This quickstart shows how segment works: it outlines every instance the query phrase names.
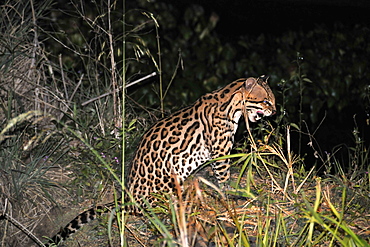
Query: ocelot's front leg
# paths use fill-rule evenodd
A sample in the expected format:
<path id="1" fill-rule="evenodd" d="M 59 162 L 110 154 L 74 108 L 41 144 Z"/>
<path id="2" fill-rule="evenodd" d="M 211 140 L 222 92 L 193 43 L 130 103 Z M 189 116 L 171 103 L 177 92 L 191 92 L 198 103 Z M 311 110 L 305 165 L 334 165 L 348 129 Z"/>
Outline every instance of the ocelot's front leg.
<path id="1" fill-rule="evenodd" d="M 224 159 L 226 160 L 221 160 L 213 162 L 211 165 L 212 168 L 215 176 L 217 179 L 220 186 L 223 187 L 230 177 L 230 169 L 229 159 Z"/>
<path id="2" fill-rule="evenodd" d="M 211 165 L 215 177 L 216 177 L 220 187 L 226 191 L 229 187 L 230 188 L 227 183 L 230 177 L 230 159 L 224 158 L 226 159 L 221 159 L 213 162 Z M 217 145 L 212 145 L 213 151 L 211 157 L 214 159 L 220 158 L 229 154 L 232 148 L 233 142 L 233 138 L 227 138 L 230 139 L 226 142 L 222 142 L 216 143 Z M 224 138 L 220 138 L 221 141 Z"/>

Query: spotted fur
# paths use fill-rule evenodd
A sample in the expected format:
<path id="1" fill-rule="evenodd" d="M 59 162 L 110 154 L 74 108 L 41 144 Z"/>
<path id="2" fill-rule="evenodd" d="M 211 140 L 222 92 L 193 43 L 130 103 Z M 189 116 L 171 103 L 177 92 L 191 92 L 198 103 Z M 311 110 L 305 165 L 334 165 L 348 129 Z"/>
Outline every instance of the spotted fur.
<path id="1" fill-rule="evenodd" d="M 274 95 L 268 85 L 266 77 L 239 79 L 220 89 L 203 96 L 192 105 L 180 110 L 156 123 L 144 134 L 133 159 L 127 186 L 128 191 L 139 205 L 146 209 L 146 201 L 154 208 L 158 199 L 151 194 L 171 192 L 175 189 L 176 182 L 182 185 L 183 181 L 198 168 L 208 161 L 215 158 L 229 154 L 232 148 L 239 120 L 244 113 L 248 114 L 248 119 L 252 122 L 258 121 L 261 117 L 273 115 L 276 111 Z M 49 242 L 59 243 L 86 223 L 94 219 L 107 208 L 114 206 L 113 202 L 111 204 L 88 210 L 79 215 L 57 234 Z M 221 184 L 227 181 L 230 175 L 229 168 L 229 159 L 214 161 L 211 165 L 217 180 Z M 134 214 L 141 213 L 138 208 L 132 206 L 124 209 Z"/>

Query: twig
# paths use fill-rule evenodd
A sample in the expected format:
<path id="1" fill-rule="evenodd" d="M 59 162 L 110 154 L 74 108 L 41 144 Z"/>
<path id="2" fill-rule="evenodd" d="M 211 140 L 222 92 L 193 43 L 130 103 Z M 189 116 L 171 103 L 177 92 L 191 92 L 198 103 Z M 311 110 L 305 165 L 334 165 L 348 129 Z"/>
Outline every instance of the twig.
<path id="1" fill-rule="evenodd" d="M 115 122 L 114 126 L 120 126 L 121 122 L 119 119 L 120 119 L 121 113 L 120 115 L 121 110 L 119 102 L 119 97 L 117 97 L 117 93 L 119 88 L 118 85 L 116 73 L 116 66 L 114 54 L 113 41 L 113 37 L 112 33 L 113 33 L 112 29 L 111 20 L 111 4 L 110 0 L 108 0 L 108 33 L 107 33 L 109 41 L 110 58 L 111 72 L 111 79 L 113 91 L 112 90 L 113 96 L 113 106 L 114 122 Z"/>
<path id="2" fill-rule="evenodd" d="M 83 76 L 84 78 L 84 74 L 82 74 L 77 85 L 74 90 L 70 98 L 70 100 L 72 100 L 75 94 L 80 86 L 82 82 Z"/>
<path id="3" fill-rule="evenodd" d="M 154 72 L 150 74 L 137 80 L 126 84 L 125 88 L 131 87 L 132 86 L 140 82 L 156 75 L 158 73 Z"/>
<path id="4" fill-rule="evenodd" d="M 58 59 L 59 59 L 60 69 L 62 79 L 64 90 L 64 95 L 65 93 L 64 97 L 68 102 L 69 100 L 69 94 L 68 96 L 67 86 L 65 80 L 64 71 L 62 59 L 62 54 L 59 54 Z"/>
<path id="5" fill-rule="evenodd" d="M 130 87 L 140 82 L 156 75 L 158 73 L 154 72 L 144 77 L 132 82 L 125 85 L 125 89 L 126 88 Z M 113 94 L 114 91 L 110 91 L 112 92 L 105 93 L 97 97 L 91 99 L 82 103 L 82 106 L 86 105 L 94 101 L 102 98 L 107 96 L 111 94 Z M 121 87 L 117 89 L 116 88 L 116 92 L 123 88 Z"/>
<path id="6" fill-rule="evenodd" d="M 18 228 L 34 241 L 37 244 L 41 247 L 45 247 L 45 245 L 30 231 L 25 227 L 18 221 L 11 216 L 4 212 L 0 212 L 0 220 L 3 219 L 5 219 L 10 222 Z"/>

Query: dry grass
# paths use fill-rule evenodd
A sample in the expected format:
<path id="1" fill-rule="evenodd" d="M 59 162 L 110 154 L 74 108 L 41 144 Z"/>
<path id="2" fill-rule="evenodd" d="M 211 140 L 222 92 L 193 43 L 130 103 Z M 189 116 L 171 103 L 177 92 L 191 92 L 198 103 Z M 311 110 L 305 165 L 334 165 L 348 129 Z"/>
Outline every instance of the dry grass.
<path id="1" fill-rule="evenodd" d="M 179 201 L 174 198 L 164 201 L 163 207 L 167 213 L 157 215 L 162 223 L 160 224 L 150 216 L 144 217 L 128 216 L 128 222 L 126 226 L 126 240 L 129 246 L 173 246 L 179 244 L 183 246 L 208 246 L 212 243 L 216 246 L 236 246 L 239 242 L 243 247 L 247 243 L 258 246 L 272 246 L 276 245 L 295 246 L 305 243 L 308 233 L 313 214 L 318 214 L 325 222 L 329 226 L 337 230 L 338 237 L 345 239 L 348 233 L 329 220 L 336 218 L 334 211 L 343 214 L 340 223 L 345 225 L 358 236 L 369 241 L 370 237 L 370 217 L 366 210 L 360 210 L 368 204 L 358 199 L 358 195 L 354 194 L 344 209 L 342 204 L 343 196 L 343 189 L 329 180 L 323 180 L 313 177 L 305 180 L 301 193 L 295 195 L 290 188 L 284 194 L 274 186 L 269 178 L 269 174 L 265 172 L 265 176 L 255 175 L 253 180 L 256 185 L 251 189 L 256 198 L 243 197 L 243 188 L 239 190 L 240 196 L 230 195 L 225 195 L 212 188 L 212 183 L 200 177 L 194 177 L 186 182 L 186 188 L 179 207 L 174 207 Z M 94 225 L 82 230 L 66 242 L 66 246 L 105 246 L 108 240 L 105 219 L 100 227 L 98 222 L 92 223 Z M 331 235 L 324 225 L 315 222 L 313 230 L 312 242 L 316 246 L 329 246 L 341 243 Z M 116 230 L 114 236 L 114 243 L 118 243 L 120 239 Z M 247 185 L 246 177 L 242 177 L 241 188 Z M 170 240 L 166 234 L 161 227 L 166 227 L 170 234 Z M 282 175 L 278 172 L 269 171 L 277 178 Z M 239 172 L 234 172 L 232 180 L 237 180 Z M 355 194 L 356 188 L 346 188 Z M 187 245 L 185 245 L 183 236 L 185 236 Z M 210 169 L 205 169 L 205 173 L 210 172 Z M 284 185 L 284 180 L 277 181 Z M 292 199 L 287 200 L 287 193 Z M 182 222 L 186 223 L 185 227 L 182 227 Z M 296 179 L 301 182 L 304 179 Z M 318 201 L 318 207 L 314 207 Z"/>

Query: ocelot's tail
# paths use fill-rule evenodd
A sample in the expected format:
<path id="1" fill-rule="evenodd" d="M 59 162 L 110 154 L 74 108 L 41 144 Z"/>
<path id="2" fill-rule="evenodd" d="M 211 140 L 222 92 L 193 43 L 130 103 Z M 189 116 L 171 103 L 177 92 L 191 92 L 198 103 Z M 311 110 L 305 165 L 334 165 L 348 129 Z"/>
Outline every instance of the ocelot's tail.
<path id="1" fill-rule="evenodd" d="M 87 210 L 83 212 L 76 217 L 71 221 L 55 235 L 44 245 L 47 247 L 52 246 L 56 246 L 67 238 L 72 234 L 74 233 L 84 225 L 95 219 L 99 216 L 110 211 L 116 207 L 116 202 L 112 202 L 107 204 L 94 207 Z M 121 200 L 119 200 L 119 204 L 121 204 Z"/>

